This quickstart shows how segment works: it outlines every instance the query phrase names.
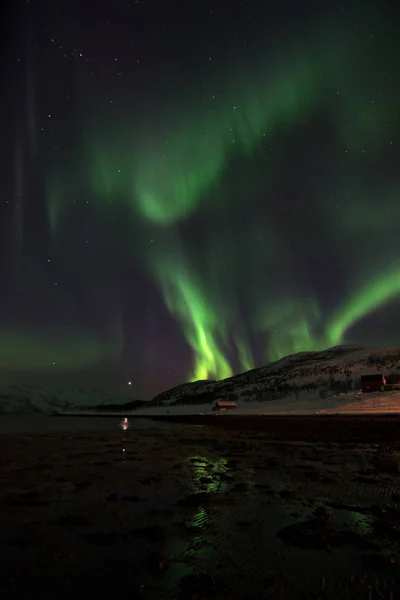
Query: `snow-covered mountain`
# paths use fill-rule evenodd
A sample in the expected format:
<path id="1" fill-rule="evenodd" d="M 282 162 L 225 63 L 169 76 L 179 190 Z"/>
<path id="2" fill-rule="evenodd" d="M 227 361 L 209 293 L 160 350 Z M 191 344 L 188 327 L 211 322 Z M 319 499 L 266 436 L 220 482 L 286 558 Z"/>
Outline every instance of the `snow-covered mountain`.
<path id="1" fill-rule="evenodd" d="M 86 410 L 96 406 L 119 405 L 126 404 L 129 400 L 126 398 L 116 396 L 94 389 L 86 387 L 67 387 L 57 386 L 57 387 L 32 385 L 20 386 L 14 385 L 0 391 L 0 413 L 36 413 L 55 414 L 78 410 Z"/>
<path id="2" fill-rule="evenodd" d="M 92 410 L 96 408 L 104 412 L 133 411 L 137 413 L 156 414 L 161 408 L 168 413 L 203 412 L 208 412 L 217 398 L 236 399 L 241 407 L 255 408 L 263 404 L 292 402 L 300 406 L 302 402 L 316 401 L 315 409 L 321 409 L 334 398 L 336 394 L 359 390 L 361 374 L 377 373 L 400 378 L 400 347 L 366 348 L 358 346 L 338 346 L 327 350 L 315 352 L 303 352 L 285 357 L 277 361 L 221 381 L 208 380 L 182 384 L 160 394 L 148 402 L 134 401 L 86 387 L 13 386 L 0 391 L 0 413 L 41 413 L 52 414 Z M 187 406 L 192 404 L 192 411 Z"/>
<path id="3" fill-rule="evenodd" d="M 174 406 L 188 404 L 210 404 L 218 398 L 236 399 L 242 404 L 278 400 L 307 391 L 321 397 L 335 393 L 359 389 L 361 375 L 371 373 L 381 373 L 385 375 L 400 375 L 400 346 L 373 348 L 343 345 L 317 352 L 303 352 L 287 356 L 279 360 L 221 381 L 201 381 L 181 385 L 160 394 L 150 402 L 148 406 Z"/>

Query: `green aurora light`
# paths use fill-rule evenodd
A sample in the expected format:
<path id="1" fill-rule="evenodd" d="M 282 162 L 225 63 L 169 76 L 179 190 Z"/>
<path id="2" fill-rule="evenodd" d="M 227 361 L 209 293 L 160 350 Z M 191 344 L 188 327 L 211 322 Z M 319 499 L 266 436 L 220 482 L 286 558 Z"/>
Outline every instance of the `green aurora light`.
<path id="1" fill-rule="evenodd" d="M 171 313 L 179 320 L 182 325 L 185 336 L 194 353 L 194 368 L 189 380 L 193 381 L 211 378 L 223 379 L 232 376 L 232 370 L 221 348 L 221 338 L 226 337 L 226 331 L 223 330 L 221 321 L 201 291 L 199 287 L 182 265 L 168 265 L 166 261 L 159 261 L 156 269 L 166 304 Z"/>
<path id="2" fill-rule="evenodd" d="M 65 330 L 47 332 L 40 330 L 18 331 L 4 328 L 0 333 L 0 368 L 13 370 L 24 369 L 35 371 L 46 370 L 52 365 L 54 371 L 66 371 L 94 366 L 103 360 L 119 358 L 122 350 L 122 340 L 117 338 L 99 339 L 89 335 L 77 334 L 70 332 L 65 333 Z"/>
<path id="3" fill-rule="evenodd" d="M 115 210 L 124 205 L 129 207 L 132 218 L 132 232 L 146 261 L 148 269 L 159 286 L 167 309 L 179 322 L 186 339 L 193 352 L 191 380 L 229 377 L 235 370 L 230 363 L 230 349 L 235 348 L 241 370 L 250 369 L 260 362 L 252 354 L 248 337 L 255 333 L 265 336 L 264 359 L 275 360 L 285 355 L 340 344 L 355 323 L 400 293 L 400 273 L 396 268 L 387 275 L 368 276 L 364 289 L 357 290 L 333 317 L 326 316 L 313 293 L 298 295 L 283 278 L 271 280 L 271 296 L 260 293 L 256 280 L 263 276 L 266 263 L 273 264 L 277 274 L 280 270 L 276 249 L 279 245 L 288 252 L 291 240 L 282 240 L 278 220 L 269 215 L 266 205 L 265 245 L 257 250 L 255 242 L 249 242 L 248 254 L 253 256 L 252 274 L 247 283 L 251 292 L 253 317 L 249 333 L 239 326 L 240 312 L 235 300 L 234 265 L 243 249 L 226 258 L 223 232 L 210 237 L 210 257 L 195 267 L 187 245 L 176 245 L 172 258 L 162 236 L 150 253 L 146 248 L 143 227 L 156 233 L 188 222 L 203 210 L 209 211 L 211 222 L 216 211 L 228 215 L 237 208 L 229 199 L 224 203 L 214 190 L 229 174 L 230 165 L 240 156 L 250 161 L 266 140 L 272 145 L 279 134 L 303 127 L 314 112 L 325 109 L 327 105 L 335 106 L 337 142 L 341 152 L 355 154 L 377 147 L 377 136 L 396 108 L 387 101 L 379 110 L 372 95 L 379 76 L 372 81 L 360 66 L 369 41 L 360 44 L 358 53 L 353 52 L 356 44 L 349 31 L 323 28 L 306 42 L 284 47 L 249 76 L 241 74 L 240 79 L 215 84 L 215 92 L 202 100 L 165 111 L 167 116 L 154 119 L 154 129 L 131 132 L 119 127 L 116 134 L 100 132 L 89 138 L 82 150 L 82 161 L 85 165 L 85 176 L 77 177 L 76 185 L 86 185 L 95 206 Z M 55 234 L 70 206 L 71 188 L 58 185 L 61 175 L 48 181 L 48 213 L 52 230 Z M 356 200 L 348 202 L 350 219 L 339 216 L 337 220 L 342 235 L 351 237 L 354 228 L 364 227 L 366 222 L 360 219 Z M 297 267 L 292 260 L 286 279 L 290 280 Z M 374 209 L 372 204 L 366 219 L 374 225 Z M 266 165 L 267 176 L 273 181 L 277 174 L 270 173 Z M 229 246 L 234 248 L 236 240 L 230 239 Z"/>
<path id="4" fill-rule="evenodd" d="M 327 328 L 327 340 L 330 345 L 335 345 L 340 344 L 351 327 L 367 315 L 376 310 L 400 294 L 400 269 L 396 268 L 388 273 L 380 274 L 375 278 L 368 281 L 344 304 L 342 308 L 331 320 Z"/>

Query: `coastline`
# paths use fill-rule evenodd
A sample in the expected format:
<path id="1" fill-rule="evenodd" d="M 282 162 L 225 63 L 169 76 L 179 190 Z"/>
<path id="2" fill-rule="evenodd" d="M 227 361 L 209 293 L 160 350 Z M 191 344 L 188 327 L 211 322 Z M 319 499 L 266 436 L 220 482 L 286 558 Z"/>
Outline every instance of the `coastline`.
<path id="1" fill-rule="evenodd" d="M 365 595 L 379 586 L 400 590 L 397 575 L 399 552 L 396 533 L 400 516 L 400 495 L 398 469 L 399 444 L 340 444 L 309 441 L 272 440 L 265 432 L 233 430 L 171 423 L 169 427 L 107 431 L 69 432 L 40 435 L 0 436 L 0 581 L 7 598 L 22 598 L 45 588 L 48 596 L 67 597 L 84 589 L 100 596 L 128 592 L 135 598 L 194 598 L 217 598 L 272 597 L 277 599 L 310 597 L 337 598 L 347 589 L 346 598 L 381 597 Z M 389 530 L 393 537 L 390 547 L 384 546 Z"/>
<path id="2" fill-rule="evenodd" d="M 291 415 L 279 414 L 230 414 L 150 415 L 123 413 L 97 413 L 80 415 L 81 418 L 91 417 L 126 418 L 133 421 L 143 420 L 166 424 L 178 424 L 190 426 L 200 426 L 223 430 L 252 431 L 262 432 L 271 439 L 287 441 L 306 441 L 310 439 L 326 442 L 372 442 L 385 441 L 392 444 L 399 440 L 400 420 L 400 414 L 393 413 L 353 414 L 349 413 L 316 415 L 304 414 Z M 56 415 L 60 417 L 75 417 L 79 416 L 75 413 Z"/>

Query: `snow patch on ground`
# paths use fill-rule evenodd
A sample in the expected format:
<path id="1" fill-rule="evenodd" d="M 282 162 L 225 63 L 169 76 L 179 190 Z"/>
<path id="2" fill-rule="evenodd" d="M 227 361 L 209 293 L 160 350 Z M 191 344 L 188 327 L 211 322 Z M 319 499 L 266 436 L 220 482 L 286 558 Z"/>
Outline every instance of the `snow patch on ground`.
<path id="1" fill-rule="evenodd" d="M 323 399 L 310 396 L 301 400 L 289 398 L 270 402 L 254 407 L 239 407 L 234 412 L 239 415 L 254 414 L 274 415 L 279 414 L 297 415 L 308 414 L 365 414 L 400 413 L 400 391 L 394 391 L 392 392 L 380 392 L 369 394 L 351 393 L 338 396 L 331 396 Z M 219 414 L 228 414 L 226 411 Z"/>
<path id="2" fill-rule="evenodd" d="M 333 394 L 325 398 L 321 399 L 318 394 L 307 392 L 301 393 L 297 396 L 290 395 L 283 399 L 263 402 L 242 403 L 238 402 L 238 408 L 227 411 L 212 411 L 213 404 L 160 407 L 145 408 L 138 410 L 127 412 L 126 415 L 145 416 L 171 416 L 204 414 L 227 415 L 251 415 L 262 414 L 269 415 L 338 414 L 400 413 L 400 390 L 392 392 L 381 392 L 369 394 L 353 393 L 338 395 Z"/>
<path id="3" fill-rule="evenodd" d="M 338 396 L 332 395 L 322 399 L 315 393 L 304 392 L 297 397 L 293 395 L 279 400 L 248 403 L 238 403 L 238 408 L 226 411 L 212 411 L 213 404 L 160 407 L 150 407 L 124 413 L 126 415 L 149 417 L 156 416 L 177 416 L 205 414 L 211 414 L 221 416 L 246 415 L 291 415 L 324 414 L 365 414 L 400 413 L 400 391 L 394 391 L 369 394 L 351 393 Z M 119 412 L 114 415 L 120 415 L 123 413 Z M 111 416 L 115 413 L 106 413 Z M 94 415 L 92 411 L 87 413 Z"/>

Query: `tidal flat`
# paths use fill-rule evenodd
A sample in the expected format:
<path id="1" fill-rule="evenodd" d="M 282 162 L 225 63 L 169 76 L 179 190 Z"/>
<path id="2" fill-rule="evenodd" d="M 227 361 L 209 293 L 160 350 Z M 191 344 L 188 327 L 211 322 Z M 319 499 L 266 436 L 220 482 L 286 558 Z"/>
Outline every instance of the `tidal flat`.
<path id="1" fill-rule="evenodd" d="M 128 593 L 130 598 L 157 599 L 262 599 L 398 598 L 400 591 L 400 443 L 377 440 L 366 443 L 328 442 L 314 438 L 293 441 L 274 439 L 266 432 L 172 423 L 166 427 L 120 428 L 107 431 L 73 431 L 42 434 L 6 435 L 0 437 L 0 590 L 5 598 L 31 598 L 36 591 L 44 598 L 71 598 L 74 594 L 108 598 Z"/>

